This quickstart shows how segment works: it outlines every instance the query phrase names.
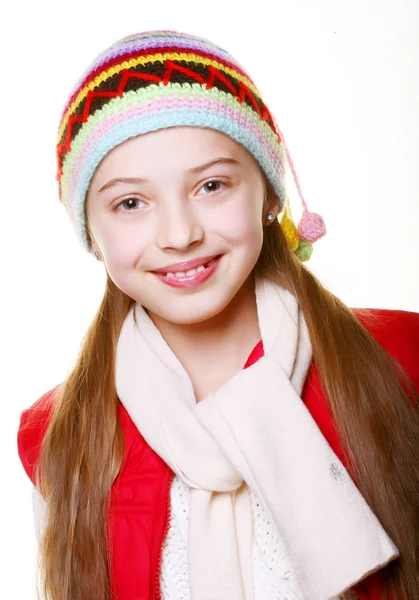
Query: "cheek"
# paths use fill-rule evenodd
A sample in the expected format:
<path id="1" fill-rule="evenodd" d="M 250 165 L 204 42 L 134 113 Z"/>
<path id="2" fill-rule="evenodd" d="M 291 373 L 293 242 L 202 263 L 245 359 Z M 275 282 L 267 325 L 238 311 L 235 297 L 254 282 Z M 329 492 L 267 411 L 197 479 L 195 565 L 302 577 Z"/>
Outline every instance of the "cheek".
<path id="1" fill-rule="evenodd" d="M 263 237 L 263 231 L 261 219 L 262 206 L 250 198 L 247 198 L 242 201 L 233 203 L 218 213 L 212 223 L 212 225 L 219 235 L 224 238 L 227 242 L 235 246 L 260 247 L 261 241 Z"/>
<path id="2" fill-rule="evenodd" d="M 135 265 L 142 257 L 149 242 L 147 238 L 147 231 L 133 223 L 129 224 L 122 222 L 114 222 L 110 224 L 105 223 L 96 236 L 101 252 L 108 270 L 113 269 L 123 269 Z"/>

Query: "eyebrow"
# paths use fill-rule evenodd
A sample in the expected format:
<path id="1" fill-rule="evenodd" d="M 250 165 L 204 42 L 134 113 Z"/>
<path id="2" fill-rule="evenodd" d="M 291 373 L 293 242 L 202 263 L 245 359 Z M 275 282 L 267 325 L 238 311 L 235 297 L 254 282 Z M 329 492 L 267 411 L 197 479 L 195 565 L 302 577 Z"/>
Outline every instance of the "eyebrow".
<path id="1" fill-rule="evenodd" d="M 221 157 L 207 163 L 194 167 L 188 170 L 187 173 L 192 174 L 197 174 L 215 165 L 220 164 L 229 164 L 237 166 L 241 164 L 238 161 L 232 158 L 225 157 Z M 143 183 L 149 181 L 148 179 L 136 177 L 121 177 L 112 179 L 99 189 L 99 193 L 116 185 L 125 183 L 130 184 L 134 184 Z"/>

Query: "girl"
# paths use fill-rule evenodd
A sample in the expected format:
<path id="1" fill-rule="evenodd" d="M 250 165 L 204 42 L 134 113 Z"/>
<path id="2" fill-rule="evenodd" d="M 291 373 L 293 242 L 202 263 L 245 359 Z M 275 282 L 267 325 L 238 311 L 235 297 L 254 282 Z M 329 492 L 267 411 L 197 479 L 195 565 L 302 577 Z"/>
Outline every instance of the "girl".
<path id="1" fill-rule="evenodd" d="M 281 132 L 249 76 L 231 55 L 207 40 L 171 31 L 150 31 L 121 40 L 98 57 L 69 98 L 60 124 L 57 147 L 60 194 L 85 248 L 104 264 L 107 274 L 106 294 L 86 337 L 76 365 L 67 380 L 23 412 L 18 436 L 19 456 L 37 491 L 43 595 L 51 600 L 156 599 L 232 600 L 413 599 L 419 598 L 419 460 L 417 394 L 419 387 L 419 314 L 384 310 L 350 310 L 301 264 L 310 257 L 313 242 L 326 233 L 322 219 L 305 208 L 298 229 L 292 221 L 284 180 L 286 160 L 293 169 Z"/>

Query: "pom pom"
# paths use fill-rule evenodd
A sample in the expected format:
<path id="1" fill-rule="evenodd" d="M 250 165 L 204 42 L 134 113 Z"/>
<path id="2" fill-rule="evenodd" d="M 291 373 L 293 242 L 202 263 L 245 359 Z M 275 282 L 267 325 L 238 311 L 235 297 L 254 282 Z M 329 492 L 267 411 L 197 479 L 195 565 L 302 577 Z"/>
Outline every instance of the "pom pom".
<path id="1" fill-rule="evenodd" d="M 309 260 L 312 254 L 313 248 L 312 244 L 311 243 L 304 240 L 301 240 L 298 247 L 295 252 L 301 262 L 305 262 Z"/>
<path id="2" fill-rule="evenodd" d="M 283 232 L 288 244 L 292 251 L 295 251 L 298 247 L 300 241 L 300 237 L 298 233 L 297 227 L 292 219 L 288 206 L 286 206 L 282 217 L 280 223 Z"/>
<path id="3" fill-rule="evenodd" d="M 304 210 L 304 212 L 298 226 L 298 232 L 302 240 L 313 243 L 326 234 L 326 228 L 323 219 L 319 214 L 310 212 L 308 210 Z"/>

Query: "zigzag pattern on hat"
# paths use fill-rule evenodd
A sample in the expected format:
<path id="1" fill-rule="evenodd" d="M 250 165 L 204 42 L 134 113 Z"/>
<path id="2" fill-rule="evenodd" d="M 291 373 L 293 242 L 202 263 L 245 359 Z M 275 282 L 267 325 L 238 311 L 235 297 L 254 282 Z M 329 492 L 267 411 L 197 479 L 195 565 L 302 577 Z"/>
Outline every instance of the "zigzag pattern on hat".
<path id="1" fill-rule="evenodd" d="M 216 87 L 230 92 L 240 103 L 245 102 L 257 112 L 262 121 L 267 121 L 277 136 L 280 144 L 281 138 L 275 127 L 273 118 L 268 108 L 263 102 L 242 80 L 238 80 L 237 88 L 232 82 L 233 74 L 226 75 L 212 64 L 204 68 L 207 72 L 207 80 L 204 74 L 196 69 L 187 68 L 180 62 L 176 62 L 171 58 L 166 58 L 163 64 L 162 74 L 157 74 L 146 70 L 151 58 L 147 56 L 147 63 L 133 66 L 128 69 L 122 69 L 117 75 L 112 70 L 108 79 L 101 79 L 96 92 L 88 87 L 85 98 L 79 103 L 73 113 L 65 121 L 62 136 L 62 142 L 57 144 L 58 164 L 58 177 L 62 176 L 62 164 L 64 154 L 70 150 L 71 142 L 81 125 L 87 121 L 88 117 L 114 97 L 122 96 L 124 92 L 138 89 L 152 83 L 162 83 L 166 85 L 173 80 L 180 83 L 191 82 L 197 82 L 209 89 Z M 198 60 L 188 57 L 190 62 L 197 64 Z M 171 53 L 170 57 L 177 56 Z"/>

